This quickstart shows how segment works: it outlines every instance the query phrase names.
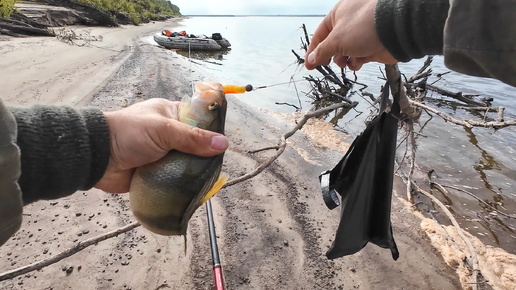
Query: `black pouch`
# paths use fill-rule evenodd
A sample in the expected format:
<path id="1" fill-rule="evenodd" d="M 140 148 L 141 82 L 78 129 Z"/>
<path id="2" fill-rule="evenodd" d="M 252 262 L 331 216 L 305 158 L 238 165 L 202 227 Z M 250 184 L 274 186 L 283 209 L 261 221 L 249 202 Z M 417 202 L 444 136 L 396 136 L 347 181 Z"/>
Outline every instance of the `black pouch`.
<path id="1" fill-rule="evenodd" d="M 371 121 L 362 134 L 355 139 L 345 155 L 332 170 L 324 172 L 319 176 L 323 190 L 323 197 L 327 206 L 332 209 L 339 205 L 339 194 L 342 206 L 340 222 L 332 245 L 326 254 L 329 259 L 333 259 L 359 252 L 369 241 L 381 247 L 390 249 L 394 260 L 398 259 L 399 253 L 393 237 L 390 218 L 395 156 L 399 113 L 400 113 L 399 96 L 395 96 L 390 112 L 383 111 Z M 389 97 L 388 84 L 385 84 L 383 94 L 383 102 Z"/>

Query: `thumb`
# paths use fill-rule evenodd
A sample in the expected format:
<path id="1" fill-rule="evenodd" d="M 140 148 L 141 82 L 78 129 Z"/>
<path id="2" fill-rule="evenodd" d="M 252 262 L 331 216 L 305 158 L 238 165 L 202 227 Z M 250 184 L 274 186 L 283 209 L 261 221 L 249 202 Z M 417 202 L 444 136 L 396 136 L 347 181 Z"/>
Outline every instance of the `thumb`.
<path id="1" fill-rule="evenodd" d="M 168 126 L 174 128 L 165 134 L 166 137 L 162 141 L 161 147 L 166 150 L 175 150 L 200 156 L 211 156 L 221 154 L 228 148 L 229 144 L 227 137 L 221 134 L 198 128 L 173 120 L 171 126 Z"/>

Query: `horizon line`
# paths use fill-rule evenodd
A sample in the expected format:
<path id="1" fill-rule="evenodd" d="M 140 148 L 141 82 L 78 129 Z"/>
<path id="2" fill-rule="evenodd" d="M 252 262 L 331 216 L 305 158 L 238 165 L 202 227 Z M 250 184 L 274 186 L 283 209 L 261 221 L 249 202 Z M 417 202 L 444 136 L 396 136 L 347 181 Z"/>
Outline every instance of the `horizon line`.
<path id="1" fill-rule="evenodd" d="M 207 17 L 257 17 L 257 16 L 261 17 L 265 16 L 270 17 L 323 17 L 326 15 L 324 14 L 185 14 L 180 16 L 191 17 L 196 17 L 200 16 Z"/>

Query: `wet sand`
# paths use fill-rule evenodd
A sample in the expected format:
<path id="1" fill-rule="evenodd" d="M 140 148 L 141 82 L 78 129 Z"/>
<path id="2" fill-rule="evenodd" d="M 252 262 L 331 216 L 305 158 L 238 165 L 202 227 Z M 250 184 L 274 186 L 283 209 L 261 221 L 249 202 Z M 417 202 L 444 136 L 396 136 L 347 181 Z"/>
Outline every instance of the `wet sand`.
<path id="1" fill-rule="evenodd" d="M 401 255 L 398 261 L 393 261 L 389 251 L 370 244 L 358 254 L 330 261 L 324 255 L 331 243 L 340 215 L 339 210 L 329 211 L 323 203 L 317 178 L 319 173 L 338 161 L 350 140 L 343 138 L 330 147 L 313 141 L 323 139 L 320 129 L 299 132 L 291 138 L 286 151 L 275 163 L 255 178 L 223 189 L 213 200 L 219 247 L 227 289 L 461 289 L 455 269 L 447 265 L 420 225 L 423 219 L 399 198 L 404 192 L 395 192 L 392 213 L 393 230 Z M 1 96 L 9 104 L 29 105 L 34 103 L 67 104 L 77 106 L 92 106 L 107 110 L 117 109 L 149 98 L 160 97 L 176 100 L 191 92 L 190 83 L 201 80 L 218 80 L 184 58 L 149 41 L 151 34 L 172 26 L 173 22 L 154 23 L 135 27 L 85 29 L 93 35 L 103 35 L 103 40 L 82 47 L 69 45 L 50 38 L 7 38 L 0 42 L 0 78 Z M 212 289 L 211 259 L 204 208 L 200 208 L 190 222 L 186 255 L 182 237 L 161 237 L 139 228 L 88 248 L 75 255 L 43 269 L 0 283 L 2 289 Z M 24 222 L 18 234 L 0 248 L 0 272 L 19 267 L 57 254 L 88 238 L 113 230 L 134 221 L 129 208 L 127 195 L 111 195 L 94 189 L 57 200 L 37 202 L 24 208 Z M 292 128 L 297 117 L 286 118 L 245 105 L 235 96 L 228 96 L 229 107 L 226 132 L 231 144 L 225 158 L 223 170 L 234 178 L 252 170 L 274 152 L 248 153 L 248 151 L 276 145 L 280 136 Z"/>

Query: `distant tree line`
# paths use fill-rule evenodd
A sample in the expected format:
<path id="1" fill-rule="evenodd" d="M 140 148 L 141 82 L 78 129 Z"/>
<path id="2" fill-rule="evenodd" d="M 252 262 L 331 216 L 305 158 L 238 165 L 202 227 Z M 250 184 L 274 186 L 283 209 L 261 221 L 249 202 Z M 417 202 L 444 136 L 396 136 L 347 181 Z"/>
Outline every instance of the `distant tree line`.
<path id="1" fill-rule="evenodd" d="M 139 24 L 143 22 L 147 22 L 153 20 L 161 20 L 165 17 L 176 15 L 181 15 L 180 12 L 179 7 L 166 0 L 78 0 L 76 1 L 94 6 L 109 13 L 115 17 L 120 13 L 128 15 L 135 24 Z"/>

